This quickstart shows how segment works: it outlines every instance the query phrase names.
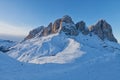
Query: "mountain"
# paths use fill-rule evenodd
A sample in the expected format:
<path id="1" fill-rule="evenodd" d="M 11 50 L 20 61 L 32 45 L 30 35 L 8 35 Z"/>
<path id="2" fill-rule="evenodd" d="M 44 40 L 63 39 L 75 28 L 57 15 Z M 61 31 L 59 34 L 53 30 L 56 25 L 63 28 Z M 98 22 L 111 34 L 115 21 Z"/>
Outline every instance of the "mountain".
<path id="1" fill-rule="evenodd" d="M 119 80 L 120 78 L 120 46 L 117 42 L 117 41 L 112 32 L 112 27 L 104 20 L 100 20 L 95 24 L 89 27 L 87 27 L 84 21 L 80 21 L 76 23 L 74 23 L 71 17 L 67 15 L 59 19 L 55 20 L 55 22 L 54 23 L 50 23 L 47 27 L 41 26 L 37 28 L 32 30 L 25 38 L 24 40 L 14 45 L 7 47 L 8 51 L 3 53 L 4 52 L 0 52 L 0 79 L 3 80 Z M 5 46 L 5 47 L 9 45 L 5 42 L 7 41 L 2 40 L 0 44 Z"/>
<path id="2" fill-rule="evenodd" d="M 99 21 L 98 22 L 98 23 L 94 25 L 89 28 L 91 32 L 92 32 L 97 35 L 98 35 L 98 38 L 99 36 L 102 40 L 107 39 L 110 41 L 117 42 L 117 41 L 114 36 L 112 32 L 112 28 L 111 28 L 110 24 L 108 24 L 105 20 L 101 20 Z"/>
<path id="3" fill-rule="evenodd" d="M 117 42 L 117 41 L 114 36 L 112 32 L 112 28 L 110 24 L 109 24 L 104 20 L 99 20 L 96 24 L 91 26 L 88 28 L 87 29 L 86 25 L 84 21 L 76 22 L 78 23 L 74 24 L 74 22 L 73 22 L 71 17 L 67 15 L 66 15 L 61 18 L 56 20 L 53 24 L 51 22 L 47 27 L 41 26 L 39 27 L 31 31 L 30 31 L 29 35 L 24 39 L 26 40 L 31 39 L 35 37 L 47 36 L 51 34 L 60 33 L 58 32 L 63 32 L 67 35 L 71 35 L 76 36 L 81 32 L 85 35 L 87 35 L 91 33 L 93 33 L 103 40 L 106 39 L 110 41 Z"/>
<path id="4" fill-rule="evenodd" d="M 99 20 L 96 24 L 91 26 L 92 27 L 87 27 L 84 21 L 80 21 L 75 24 L 70 16 L 66 15 L 61 18 L 57 19 L 54 23 L 50 23 L 47 27 L 41 26 L 31 31 L 30 32 L 28 36 L 21 42 L 14 46 L 10 48 L 10 50 L 7 54 L 12 57 L 22 62 L 35 63 L 35 64 L 54 63 L 60 63 L 58 64 L 68 63 L 88 54 L 94 53 L 94 56 L 99 54 L 100 55 L 116 53 L 118 53 L 120 49 L 120 45 L 117 42 L 117 41 L 112 32 L 112 27 L 104 20 Z"/>
<path id="5" fill-rule="evenodd" d="M 6 52 L 10 50 L 8 49 L 16 44 L 16 42 L 8 40 L 4 40 L 0 39 L 0 51 L 2 52 Z"/>

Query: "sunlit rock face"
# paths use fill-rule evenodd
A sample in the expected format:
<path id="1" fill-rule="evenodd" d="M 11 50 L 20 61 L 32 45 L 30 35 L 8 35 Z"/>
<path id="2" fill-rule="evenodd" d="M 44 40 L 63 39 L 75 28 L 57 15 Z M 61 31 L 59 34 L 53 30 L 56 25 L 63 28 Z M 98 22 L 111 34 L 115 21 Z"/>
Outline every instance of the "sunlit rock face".
<path id="1" fill-rule="evenodd" d="M 39 27 L 31 31 L 30 31 L 29 35 L 25 38 L 25 40 L 33 38 L 37 36 L 37 37 L 46 36 L 48 35 L 57 33 L 62 31 L 67 35 L 77 35 L 78 34 L 76 30 L 76 28 L 74 22 L 73 22 L 71 17 L 67 15 L 63 16 L 62 18 L 55 20 L 56 21 L 52 24 L 51 22 L 47 27 L 41 26 Z"/>
<path id="2" fill-rule="evenodd" d="M 62 27 L 61 24 L 61 19 L 57 19 L 52 26 L 52 33 L 57 33 L 60 29 Z"/>

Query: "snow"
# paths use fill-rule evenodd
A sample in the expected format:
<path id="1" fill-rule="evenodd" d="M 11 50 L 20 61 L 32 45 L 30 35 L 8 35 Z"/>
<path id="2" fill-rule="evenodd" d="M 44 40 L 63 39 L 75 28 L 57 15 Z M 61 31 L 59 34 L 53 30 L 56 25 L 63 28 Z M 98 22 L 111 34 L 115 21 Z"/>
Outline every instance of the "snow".
<path id="1" fill-rule="evenodd" d="M 0 50 L 2 52 L 6 52 L 10 50 L 8 49 L 16 44 L 17 43 L 9 40 L 4 40 L 0 39 Z"/>
<path id="2" fill-rule="evenodd" d="M 32 39 L 27 40 L 23 42 L 19 43 L 11 48 L 11 50 L 7 54 L 0 52 L 0 80 L 119 80 L 120 78 L 120 45 L 117 43 L 111 42 L 107 40 L 104 41 L 99 38 L 95 35 L 89 36 L 91 35 L 84 35 L 81 33 L 77 36 L 73 36 L 65 35 L 64 33 L 60 32 L 61 33 L 53 34 L 51 35 L 38 38 L 36 37 Z"/>
<path id="3" fill-rule="evenodd" d="M 71 38 L 69 38 L 63 34 L 62 33 L 60 34 L 55 34 L 44 37 L 39 38 L 35 38 L 22 43 L 20 43 L 12 48 L 14 49 L 12 50 L 8 53 L 9 55 L 10 56 L 17 59 L 17 60 L 30 63 L 42 64 L 47 63 L 58 63 L 62 64 L 63 63 L 67 63 L 74 60 L 74 59 L 83 55 L 85 53 L 81 51 L 80 50 L 81 46 L 80 45 L 78 42 Z"/>
<path id="4" fill-rule="evenodd" d="M 85 54 L 81 57 L 76 59 L 75 61 L 71 63 L 61 64 L 55 64 L 51 63 L 47 64 L 30 64 L 16 61 L 16 60 L 11 58 L 5 54 L 4 53 L 0 53 L 0 79 L 3 80 L 115 80 L 113 79 L 118 80 L 120 79 L 120 63 L 119 58 L 120 60 L 120 54 L 115 53 L 114 55 L 110 53 L 102 53 L 96 49 L 92 49 L 92 48 L 86 46 L 86 48 L 84 49 L 88 50 L 86 54 Z M 101 55 L 96 55 L 99 54 Z"/>
<path id="5" fill-rule="evenodd" d="M 82 56 L 84 53 L 85 52 L 80 51 L 80 47 L 79 43 L 74 41 L 73 39 L 69 39 L 70 42 L 68 46 L 67 45 L 67 49 L 66 47 L 62 52 L 57 53 L 55 56 L 50 56 L 38 58 L 36 58 L 30 61 L 30 63 L 42 64 L 45 63 L 57 63 L 62 64 L 63 63 L 67 63 L 73 60 L 78 57 Z M 74 47 L 73 45 L 74 43 Z"/>
<path id="6" fill-rule="evenodd" d="M 0 47 L 3 47 L 8 48 L 15 45 L 15 42 L 7 40 L 4 40 L 0 39 Z"/>
<path id="7" fill-rule="evenodd" d="M 12 50 L 7 53 L 10 56 L 22 62 L 33 63 L 38 64 L 55 63 L 62 64 L 74 62 L 74 60 L 83 56 L 87 53 L 92 54 L 88 57 L 90 58 L 100 56 L 101 54 L 100 52 L 102 51 L 102 54 L 106 55 L 107 55 L 108 52 L 110 54 L 115 53 L 119 53 L 120 49 L 120 45 L 116 43 L 112 42 L 111 42 L 107 40 L 104 41 L 99 38 L 95 35 L 89 36 L 91 35 L 86 35 L 86 36 L 81 33 L 77 36 L 73 36 L 65 35 L 65 34 L 61 32 L 62 33 L 53 34 L 51 35 L 38 38 L 37 37 L 18 44 L 16 46 L 12 47 Z"/>

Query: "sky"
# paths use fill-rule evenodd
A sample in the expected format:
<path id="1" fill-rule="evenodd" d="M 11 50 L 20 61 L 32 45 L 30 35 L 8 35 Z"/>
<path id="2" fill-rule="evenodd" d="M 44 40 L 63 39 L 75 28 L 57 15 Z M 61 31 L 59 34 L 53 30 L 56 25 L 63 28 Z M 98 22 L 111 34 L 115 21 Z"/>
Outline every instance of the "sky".
<path id="1" fill-rule="evenodd" d="M 120 42 L 120 20 L 120 0 L 0 0 L 0 38 L 2 39 L 21 40 L 29 33 L 29 31 L 39 26 L 43 25 L 47 26 L 50 22 L 54 22 L 57 18 L 60 18 L 65 15 L 68 15 L 72 17 L 73 21 L 77 22 L 83 20 L 86 22 L 87 26 L 89 26 L 96 23 L 97 21 L 101 19 L 105 19 L 112 27 L 113 28 L 113 32 L 115 36 L 118 40 Z"/>

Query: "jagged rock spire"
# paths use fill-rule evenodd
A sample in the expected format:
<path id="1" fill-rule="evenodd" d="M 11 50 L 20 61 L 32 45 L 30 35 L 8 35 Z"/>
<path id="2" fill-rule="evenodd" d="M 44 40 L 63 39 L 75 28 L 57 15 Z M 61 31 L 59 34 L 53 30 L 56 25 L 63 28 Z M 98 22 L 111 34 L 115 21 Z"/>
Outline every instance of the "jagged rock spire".
<path id="1" fill-rule="evenodd" d="M 83 21 L 79 21 L 81 22 L 77 22 L 75 25 L 77 30 L 81 32 L 86 35 L 89 34 L 89 31 L 87 27 L 86 26 L 85 22 Z"/>
<path id="2" fill-rule="evenodd" d="M 109 24 L 104 20 L 102 19 L 100 20 L 94 25 L 89 28 L 91 32 L 96 33 L 94 34 L 98 35 L 98 38 L 99 36 L 102 40 L 107 39 L 114 42 L 118 42 L 117 41 L 114 36 L 112 32 L 112 28 L 110 24 Z"/>
<path id="3" fill-rule="evenodd" d="M 61 20 L 63 21 L 61 22 L 70 23 L 74 24 L 74 22 L 73 22 L 71 17 L 68 15 L 64 15 Z"/>

